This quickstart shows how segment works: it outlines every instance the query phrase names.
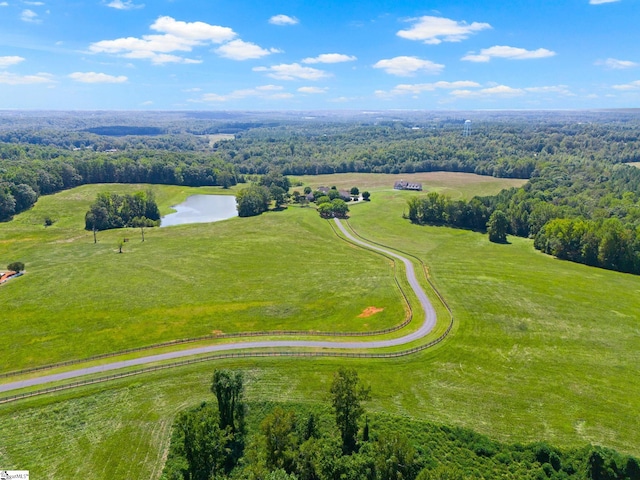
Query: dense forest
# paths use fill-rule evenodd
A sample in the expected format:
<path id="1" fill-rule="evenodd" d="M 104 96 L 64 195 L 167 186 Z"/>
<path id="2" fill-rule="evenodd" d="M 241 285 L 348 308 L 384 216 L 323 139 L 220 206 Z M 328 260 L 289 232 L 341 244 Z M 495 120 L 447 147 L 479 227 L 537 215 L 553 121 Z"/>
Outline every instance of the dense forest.
<path id="1" fill-rule="evenodd" d="M 6 112 L 0 115 L 0 222 L 32 206 L 39 196 L 88 183 L 153 183 L 195 186 L 218 185 L 227 187 L 270 172 L 292 175 L 352 172 L 408 173 L 440 170 L 529 179 L 525 187 L 503 191 L 497 196 L 461 202 L 439 199 L 431 212 L 426 204 L 410 206 L 410 220 L 420 223 L 431 223 L 483 230 L 494 211 L 502 211 L 508 219 L 508 234 L 536 238 L 535 247 L 564 259 L 640 274 L 640 169 L 626 164 L 640 161 L 640 112 L 632 110 L 603 112 L 413 112 L 292 113 L 166 112 L 117 113 L 36 112 L 28 113 Z M 614 249 L 623 251 L 617 255 L 607 253 Z"/>
<path id="2" fill-rule="evenodd" d="M 164 480 L 246 479 L 255 480 L 461 480 L 470 478 L 483 479 L 630 480 L 640 478 L 640 462 L 636 458 L 620 454 L 612 450 L 593 446 L 561 450 L 543 441 L 527 445 L 499 443 L 467 429 L 442 426 L 379 414 L 368 414 L 364 406 L 371 393 L 362 383 L 354 369 L 340 368 L 334 375 L 329 391 L 330 405 L 302 405 L 258 403 L 247 404 L 243 398 L 243 377 L 241 372 L 216 370 L 210 390 L 216 398 L 179 414 L 174 424 L 170 448 L 162 476 Z"/>
<path id="3" fill-rule="evenodd" d="M 517 236 L 534 238 L 536 248 L 560 258 L 628 273 L 640 274 L 640 168 L 626 165 L 610 165 L 606 162 L 568 161 L 542 164 L 534 171 L 528 183 L 521 188 L 504 190 L 494 197 L 475 197 L 469 201 L 451 199 L 436 193 L 409 199 L 407 217 L 414 223 L 444 225 L 484 231 L 493 212 L 504 212 L 508 223 L 507 232 Z"/>

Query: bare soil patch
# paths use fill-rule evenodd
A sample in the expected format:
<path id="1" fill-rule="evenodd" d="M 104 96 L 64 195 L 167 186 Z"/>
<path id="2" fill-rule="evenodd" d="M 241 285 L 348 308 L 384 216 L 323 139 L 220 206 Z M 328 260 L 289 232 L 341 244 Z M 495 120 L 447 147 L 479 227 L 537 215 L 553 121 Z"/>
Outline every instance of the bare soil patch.
<path id="1" fill-rule="evenodd" d="M 385 309 L 372 306 L 369 307 L 365 308 L 362 313 L 357 317 L 360 318 L 366 318 L 381 312 Z"/>

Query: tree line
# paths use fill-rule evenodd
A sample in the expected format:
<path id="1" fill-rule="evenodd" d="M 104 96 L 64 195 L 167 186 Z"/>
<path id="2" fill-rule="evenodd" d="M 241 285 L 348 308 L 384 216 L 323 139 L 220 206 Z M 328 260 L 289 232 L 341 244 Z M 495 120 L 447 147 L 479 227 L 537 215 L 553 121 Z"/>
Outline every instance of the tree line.
<path id="1" fill-rule="evenodd" d="M 104 183 L 140 183 L 194 186 L 217 185 L 227 188 L 239 182 L 244 182 L 244 177 L 236 172 L 233 166 L 210 154 L 145 150 L 136 150 L 109 154 L 84 151 L 78 152 L 70 152 L 51 147 L 4 144 L 0 143 L 0 221 L 10 220 L 12 216 L 28 209 L 35 203 L 40 195 L 46 195 L 85 184 Z"/>
<path id="2" fill-rule="evenodd" d="M 534 121 L 518 119 L 508 121 L 484 120 L 473 124 L 472 135 L 462 136 L 463 122 L 413 121 L 381 122 L 377 124 L 352 123 L 299 125 L 284 123 L 278 126 L 253 128 L 238 134 L 234 140 L 219 143 L 215 151 L 225 160 L 235 165 L 241 174 L 262 174 L 275 166 L 287 175 L 306 175 L 357 172 L 364 173 L 407 173 L 437 171 L 453 171 L 514 178 L 530 178 L 535 170 L 545 163 L 568 159 L 614 164 L 640 161 L 640 127 L 636 118 L 628 122 L 599 121 L 580 123 L 571 119 L 560 118 Z"/>
<path id="3" fill-rule="evenodd" d="M 182 119 L 173 127 L 168 123 L 143 124 L 154 117 L 141 115 L 135 127 L 160 127 L 172 135 L 112 137 L 94 136 L 94 140 L 119 142 L 117 152 L 107 153 L 83 147 L 61 148 L 56 144 L 58 136 L 93 133 L 29 129 L 0 131 L 5 143 L 0 143 L 0 222 L 32 206 L 38 196 L 88 183 L 152 183 L 196 186 L 209 185 L 231 186 L 245 181 L 245 176 L 277 173 L 287 175 L 351 172 L 405 173 L 441 170 L 530 179 L 522 188 L 505 190 L 497 195 L 459 203 L 447 202 L 444 214 L 431 206 L 408 212 L 412 221 L 450 225 L 484 231 L 495 210 L 506 215 L 508 234 L 541 239 L 536 243 L 547 252 L 573 250 L 558 228 L 541 229 L 554 218 L 586 221 L 590 232 L 584 254 L 566 254 L 568 259 L 638 274 L 640 211 L 640 169 L 623 164 L 640 160 L 640 123 L 636 114 L 621 112 L 611 113 L 568 112 L 559 115 L 550 113 L 473 115 L 472 135 L 462 136 L 463 117 L 408 114 L 392 120 L 326 120 L 312 122 L 296 120 L 271 121 L 197 117 Z M 275 200 L 276 208 L 287 203 L 288 188 L 258 184 L 241 196 L 243 216 L 260 214 Z M 199 137 L 197 147 L 189 148 L 185 131 L 218 131 L 236 129 L 236 138 L 209 146 Z M 612 261 L 607 249 L 617 241 L 627 254 Z M 94 127 L 90 118 L 63 120 L 83 129 Z M 590 252 L 597 238 L 598 256 Z M 46 126 L 46 119 L 37 119 Z"/>
<path id="4" fill-rule="evenodd" d="M 367 413 L 364 406 L 371 394 L 354 369 L 341 367 L 333 376 L 328 393 L 329 405 L 248 403 L 244 399 L 244 378 L 241 372 L 215 370 L 211 387 L 217 401 L 207 401 L 178 415 L 173 426 L 169 450 L 161 478 L 167 480 L 247 479 L 252 480 L 332 480 L 336 479 L 363 480 L 462 480 L 467 478 L 582 480 L 634 480 L 640 477 L 640 462 L 634 457 L 620 454 L 614 450 L 587 445 L 581 448 L 559 449 L 543 441 L 527 444 L 503 444 L 464 428 L 443 426 L 386 415 Z"/>
<path id="5" fill-rule="evenodd" d="M 420 224 L 446 225 L 480 231 L 489 231 L 491 241 L 505 242 L 507 233 L 524 236 L 535 231 L 534 240 L 535 248 L 563 259 L 598 267 L 629 273 L 640 274 L 640 228 L 626 225 L 617 217 L 605 219 L 587 220 L 581 217 L 569 218 L 562 218 L 554 206 L 544 202 L 538 202 L 530 212 L 522 209 L 522 204 L 515 203 L 506 207 L 506 213 L 495 205 L 491 199 L 475 198 L 469 201 L 452 199 L 436 192 L 432 192 L 422 197 L 412 197 L 407 201 L 408 211 L 406 215 L 413 223 Z M 518 213 L 527 212 L 527 223 L 522 225 L 522 217 Z"/>

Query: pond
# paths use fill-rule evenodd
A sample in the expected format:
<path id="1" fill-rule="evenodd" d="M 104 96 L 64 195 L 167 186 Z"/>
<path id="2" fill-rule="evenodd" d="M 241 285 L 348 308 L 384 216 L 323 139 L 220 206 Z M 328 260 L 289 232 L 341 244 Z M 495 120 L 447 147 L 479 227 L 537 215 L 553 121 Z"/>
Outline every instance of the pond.
<path id="1" fill-rule="evenodd" d="M 182 203 L 171 207 L 177 211 L 164 217 L 162 217 L 161 223 L 161 227 L 165 227 L 184 224 L 216 222 L 238 216 L 235 196 L 231 195 L 194 195 L 189 197 Z"/>

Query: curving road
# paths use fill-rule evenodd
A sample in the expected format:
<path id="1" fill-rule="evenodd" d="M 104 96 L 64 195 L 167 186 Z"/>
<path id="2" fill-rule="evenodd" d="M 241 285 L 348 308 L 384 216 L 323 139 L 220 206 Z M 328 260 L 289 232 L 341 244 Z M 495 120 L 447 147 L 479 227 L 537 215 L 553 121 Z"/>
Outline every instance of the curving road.
<path id="1" fill-rule="evenodd" d="M 408 282 L 416 295 L 425 315 L 425 320 L 418 330 L 407 335 L 398 338 L 374 341 L 348 341 L 344 342 L 291 340 L 241 342 L 200 347 L 142 357 L 135 359 L 119 361 L 97 366 L 78 369 L 0 385 L 0 392 L 4 392 L 92 374 L 108 372 L 118 369 L 202 354 L 229 351 L 241 349 L 274 348 L 296 348 L 300 347 L 332 349 L 371 349 L 396 346 L 406 344 L 422 338 L 431 332 L 436 323 L 436 313 L 425 292 L 418 282 L 412 263 L 406 258 L 384 248 L 370 244 L 355 237 L 347 231 L 339 219 L 335 219 L 335 223 L 342 233 L 353 243 L 398 259 L 404 263 Z"/>

